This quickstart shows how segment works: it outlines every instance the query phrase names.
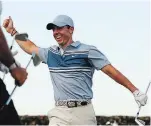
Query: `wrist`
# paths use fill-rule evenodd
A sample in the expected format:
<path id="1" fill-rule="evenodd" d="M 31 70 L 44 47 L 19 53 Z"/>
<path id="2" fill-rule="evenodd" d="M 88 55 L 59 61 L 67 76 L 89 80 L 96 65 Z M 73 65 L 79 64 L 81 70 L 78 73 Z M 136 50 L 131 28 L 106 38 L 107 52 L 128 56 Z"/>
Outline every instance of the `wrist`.
<path id="1" fill-rule="evenodd" d="M 10 65 L 9 70 L 10 72 L 14 69 L 18 67 L 18 66 L 15 61 L 16 60 L 14 60 L 13 64 Z"/>
<path id="2" fill-rule="evenodd" d="M 14 27 L 11 32 L 11 36 L 14 36 L 18 33 Z"/>
<path id="3" fill-rule="evenodd" d="M 134 96 L 138 96 L 138 95 L 140 92 L 138 89 L 134 91 L 133 94 Z"/>
<path id="4" fill-rule="evenodd" d="M 130 88 L 131 93 L 132 92 L 133 93 L 138 90 L 139 90 L 137 87 L 133 86 Z"/>

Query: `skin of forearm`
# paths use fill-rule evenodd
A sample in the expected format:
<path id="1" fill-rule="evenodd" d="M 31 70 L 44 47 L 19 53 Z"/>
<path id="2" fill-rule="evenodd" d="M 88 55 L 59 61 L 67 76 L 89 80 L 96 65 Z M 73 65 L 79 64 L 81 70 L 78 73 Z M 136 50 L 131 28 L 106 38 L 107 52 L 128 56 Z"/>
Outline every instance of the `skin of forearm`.
<path id="1" fill-rule="evenodd" d="M 37 46 L 32 42 L 30 40 L 24 41 L 16 40 L 16 41 L 21 48 L 27 53 L 31 55 L 33 51 L 33 47 Z"/>
<path id="2" fill-rule="evenodd" d="M 14 61 L 14 59 L 8 47 L 5 37 L 1 28 L 0 29 L 0 61 L 8 67 L 10 67 L 10 65 L 12 65 Z"/>
<path id="3" fill-rule="evenodd" d="M 32 55 L 33 50 L 34 52 L 34 47 L 36 47 L 36 46 L 32 41 L 28 40 L 24 41 L 16 39 L 15 39 L 18 44 L 21 48 L 23 50 L 27 53 L 31 55 Z M 19 34 L 18 33 L 16 29 L 12 30 L 14 31 L 13 35 L 15 34 Z"/>
<path id="4" fill-rule="evenodd" d="M 137 89 L 127 78 L 118 71 L 115 72 L 117 73 L 113 75 L 115 76 L 111 76 L 116 82 L 122 85 L 128 89 L 132 92 L 133 92 Z"/>
<path id="5" fill-rule="evenodd" d="M 109 69 L 107 68 L 104 69 L 104 73 L 105 73 L 115 81 L 128 89 L 132 92 L 133 92 L 138 89 L 125 77 L 125 76 L 112 66 L 111 65 L 107 67 L 109 67 Z"/>

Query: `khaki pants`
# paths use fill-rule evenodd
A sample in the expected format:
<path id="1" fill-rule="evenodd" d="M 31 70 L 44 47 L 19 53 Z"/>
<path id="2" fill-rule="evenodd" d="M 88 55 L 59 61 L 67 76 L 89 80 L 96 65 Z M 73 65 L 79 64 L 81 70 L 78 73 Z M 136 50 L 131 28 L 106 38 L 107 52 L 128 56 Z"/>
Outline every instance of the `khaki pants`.
<path id="1" fill-rule="evenodd" d="M 95 126 L 97 125 L 96 120 L 95 113 L 93 107 L 93 105 L 91 104 L 87 104 L 89 105 L 76 107 L 70 108 L 69 108 L 65 106 L 57 106 L 53 109 L 48 112 L 49 124 L 50 126 L 54 126 L 71 125 L 91 125 Z"/>

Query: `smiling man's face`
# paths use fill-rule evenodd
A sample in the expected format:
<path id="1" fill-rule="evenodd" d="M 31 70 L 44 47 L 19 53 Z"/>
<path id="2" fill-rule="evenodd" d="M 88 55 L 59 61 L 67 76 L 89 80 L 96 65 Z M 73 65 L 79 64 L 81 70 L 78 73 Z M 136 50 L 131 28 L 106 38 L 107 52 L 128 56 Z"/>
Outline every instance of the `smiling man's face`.
<path id="1" fill-rule="evenodd" d="M 65 45 L 72 40 L 72 35 L 74 28 L 69 26 L 57 27 L 59 26 L 54 26 L 52 30 L 53 30 L 53 35 L 55 39 L 58 43 L 60 46 L 64 46 Z"/>

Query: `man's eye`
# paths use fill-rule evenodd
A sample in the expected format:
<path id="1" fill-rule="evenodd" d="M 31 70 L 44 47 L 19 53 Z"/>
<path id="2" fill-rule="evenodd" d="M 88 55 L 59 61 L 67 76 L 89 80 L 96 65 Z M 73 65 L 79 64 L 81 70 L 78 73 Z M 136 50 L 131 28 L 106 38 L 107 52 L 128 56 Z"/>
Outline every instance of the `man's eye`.
<path id="1" fill-rule="evenodd" d="M 53 30 L 57 29 L 58 30 L 62 29 L 64 27 L 54 27 Z"/>
<path id="2" fill-rule="evenodd" d="M 56 29 L 62 29 L 64 27 L 59 27 Z"/>

